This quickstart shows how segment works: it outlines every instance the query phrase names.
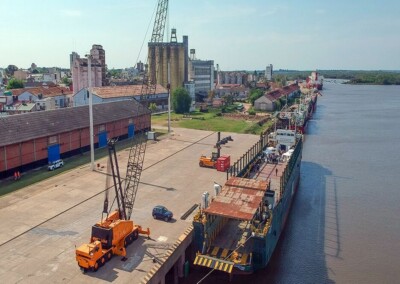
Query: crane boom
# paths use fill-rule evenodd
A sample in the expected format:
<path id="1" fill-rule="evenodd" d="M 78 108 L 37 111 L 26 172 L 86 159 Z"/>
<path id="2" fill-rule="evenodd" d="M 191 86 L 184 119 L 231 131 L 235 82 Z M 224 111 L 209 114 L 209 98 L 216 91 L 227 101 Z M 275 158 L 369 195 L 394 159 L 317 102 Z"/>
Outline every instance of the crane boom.
<path id="1" fill-rule="evenodd" d="M 155 18 L 151 40 L 151 42 L 163 42 L 164 33 L 165 25 L 168 9 L 168 0 L 159 0 L 158 3 L 157 10 Z"/>
<path id="2" fill-rule="evenodd" d="M 114 186 L 117 203 L 119 214 L 121 219 L 126 220 L 127 220 L 126 207 L 124 200 L 125 200 L 122 188 L 122 185 L 119 170 L 118 161 L 116 153 L 115 145 L 118 140 L 117 138 L 113 138 L 108 141 L 108 150 L 109 154 L 108 167 L 110 167 L 111 171 L 111 176 L 113 179 L 113 184 Z M 106 205 L 104 205 L 105 209 Z"/>
<path id="3" fill-rule="evenodd" d="M 126 216 L 128 220 L 130 219 L 132 212 L 141 175 L 144 159 L 147 144 L 146 142 L 147 138 L 145 133 L 146 132 L 142 131 L 137 134 L 137 139 L 132 143 L 136 143 L 130 149 L 127 167 L 125 183 L 125 207 L 127 210 L 127 214 Z"/>
<path id="4" fill-rule="evenodd" d="M 133 208 L 135 201 L 138 188 L 143 167 L 144 158 L 147 145 L 147 138 L 145 132 L 147 130 L 145 125 L 144 118 L 141 112 L 142 105 L 138 103 L 137 113 L 138 119 L 138 132 L 131 148 L 129 152 L 125 182 L 125 191 L 124 189 L 125 201 L 124 205 L 127 211 L 126 217 L 129 221 L 131 217 Z M 151 40 L 151 42 L 162 42 L 163 40 L 168 8 L 168 0 L 158 0 L 157 10 Z M 153 94 L 156 92 L 156 79 L 149 81 L 146 75 L 143 78 L 140 100 L 143 100 L 144 95 Z M 152 52 L 147 56 L 151 58 L 151 62 L 155 62 L 155 53 Z"/>

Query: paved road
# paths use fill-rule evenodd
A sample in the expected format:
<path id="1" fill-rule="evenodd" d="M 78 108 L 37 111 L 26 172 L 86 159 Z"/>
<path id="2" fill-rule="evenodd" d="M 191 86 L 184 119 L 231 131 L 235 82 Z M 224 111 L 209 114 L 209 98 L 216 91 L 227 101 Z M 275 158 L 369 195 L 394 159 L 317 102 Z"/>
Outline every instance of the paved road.
<path id="1" fill-rule="evenodd" d="M 148 143 L 140 186 L 133 214 L 135 222 L 151 229 L 151 240 L 141 237 L 127 248 L 128 258 L 124 263 L 118 255 L 96 273 L 82 274 L 77 265 L 74 254 L 75 246 L 89 241 L 91 226 L 101 218 L 106 177 L 105 173 L 106 159 L 95 161 L 105 167 L 99 171 L 91 172 L 88 165 L 67 172 L 0 198 L 0 214 L 1 218 L 0 237 L 0 281 L 10 283 L 70 283 L 139 282 L 153 266 L 152 257 L 161 257 L 191 223 L 191 215 L 185 220 L 179 219 L 192 205 L 200 203 L 202 193 L 207 190 L 213 195 L 213 182 L 224 183 L 227 174 L 198 166 L 198 159 L 201 154 L 211 155 L 217 136 L 215 132 L 184 129 L 176 129 L 160 141 Z M 234 161 L 259 139 L 257 135 L 223 133 L 221 137 L 232 135 L 234 141 L 223 146 L 221 153 L 231 155 L 231 161 Z M 169 223 L 152 219 L 151 208 L 158 204 L 163 204 L 173 211 L 175 219 Z M 124 150 L 118 153 L 119 164 L 121 168 L 121 175 L 125 176 L 128 151 Z"/>

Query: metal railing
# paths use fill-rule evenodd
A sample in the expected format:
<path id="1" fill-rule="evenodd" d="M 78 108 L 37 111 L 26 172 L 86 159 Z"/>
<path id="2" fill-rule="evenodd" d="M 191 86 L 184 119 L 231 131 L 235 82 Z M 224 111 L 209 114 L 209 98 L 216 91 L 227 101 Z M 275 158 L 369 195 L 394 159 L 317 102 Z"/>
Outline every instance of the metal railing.
<path id="1" fill-rule="evenodd" d="M 268 143 L 268 134 L 263 133 L 265 134 L 260 135 L 260 138 L 258 142 L 257 142 L 245 153 L 231 166 L 229 168 L 227 171 L 227 179 L 228 179 L 233 176 L 240 177 L 244 177 L 247 172 L 250 168 L 252 163 L 256 161 L 257 156 L 261 154 L 263 150 L 267 147 Z"/>

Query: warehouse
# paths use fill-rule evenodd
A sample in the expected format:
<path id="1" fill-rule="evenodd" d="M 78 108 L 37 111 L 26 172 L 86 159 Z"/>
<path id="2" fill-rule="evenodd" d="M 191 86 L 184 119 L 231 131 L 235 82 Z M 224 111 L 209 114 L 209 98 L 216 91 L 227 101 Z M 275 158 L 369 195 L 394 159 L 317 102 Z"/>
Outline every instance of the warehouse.
<path id="1" fill-rule="evenodd" d="M 149 106 L 150 103 L 154 103 L 159 111 L 167 110 L 168 106 L 168 90 L 160 85 L 156 86 L 155 90 L 151 90 L 150 88 L 146 90 L 146 87 L 141 85 L 129 85 L 125 86 L 112 86 L 94 87 L 89 89 L 93 99 L 93 104 L 115 101 L 130 100 L 135 99 L 140 102 L 145 106 Z M 87 89 L 82 89 L 73 96 L 73 106 L 77 106 L 88 105 L 89 101 L 88 93 Z"/>
<path id="2" fill-rule="evenodd" d="M 79 107 L 67 108 L 14 115 L 0 118 L 0 178 L 10 176 L 17 170 L 22 172 L 51 162 L 90 150 L 89 111 L 88 105 Z M 141 129 L 149 130 L 151 126 L 150 111 L 134 100 L 95 104 L 93 107 L 94 135 L 95 148 L 106 146 L 108 139 L 113 137 L 132 138 L 137 131 Z"/>

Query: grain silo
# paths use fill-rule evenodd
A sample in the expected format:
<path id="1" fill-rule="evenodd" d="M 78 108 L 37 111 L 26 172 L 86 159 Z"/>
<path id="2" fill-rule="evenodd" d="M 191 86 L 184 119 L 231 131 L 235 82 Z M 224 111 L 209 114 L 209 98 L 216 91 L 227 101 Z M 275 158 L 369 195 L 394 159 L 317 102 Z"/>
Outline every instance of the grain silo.
<path id="1" fill-rule="evenodd" d="M 172 29 L 170 43 L 158 42 L 148 44 L 149 52 L 148 63 L 149 61 L 149 75 L 150 79 L 153 83 L 156 82 L 166 88 L 168 81 L 168 61 L 170 64 L 170 73 L 171 93 L 178 87 L 183 87 L 184 83 L 188 81 L 188 36 L 183 36 L 183 42 L 181 43 L 177 42 L 176 33 L 176 29 Z M 155 62 L 152 62 L 152 58 L 155 58 Z M 157 73 L 156 80 L 154 78 Z"/>

